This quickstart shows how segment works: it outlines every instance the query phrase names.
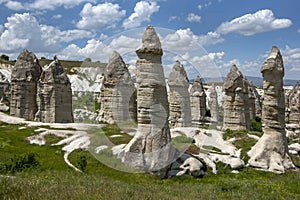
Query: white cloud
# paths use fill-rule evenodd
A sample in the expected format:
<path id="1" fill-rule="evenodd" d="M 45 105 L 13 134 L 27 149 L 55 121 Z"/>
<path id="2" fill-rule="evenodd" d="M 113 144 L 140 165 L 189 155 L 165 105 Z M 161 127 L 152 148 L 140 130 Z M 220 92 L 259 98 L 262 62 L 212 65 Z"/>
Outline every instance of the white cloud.
<path id="1" fill-rule="evenodd" d="M 39 10 L 54 10 L 55 8 L 63 6 L 65 8 L 71 8 L 76 6 L 84 2 L 95 2 L 95 0 L 51 0 L 36 0 L 34 1 L 29 3 L 25 3 L 21 1 L 4 1 L 2 2 L 7 2 L 6 5 L 7 8 L 14 10 L 23 10 L 21 9 L 28 10 L 34 9 Z"/>
<path id="2" fill-rule="evenodd" d="M 202 10 L 203 6 L 200 4 L 196 7 L 200 10 Z"/>
<path id="3" fill-rule="evenodd" d="M 198 42 L 198 37 L 192 32 L 190 28 L 186 28 L 188 29 L 180 29 L 175 32 L 176 33 L 169 34 L 164 38 L 161 41 L 163 49 L 164 48 L 171 49 L 169 50 L 176 51 L 185 52 L 199 47 L 197 46 Z"/>
<path id="4" fill-rule="evenodd" d="M 21 2 L 13 1 L 8 1 L 5 6 L 10 9 L 13 10 L 20 10 L 24 9 L 24 7 Z"/>
<path id="5" fill-rule="evenodd" d="M 286 28 L 292 25 L 292 21 L 288 19 L 277 19 L 275 18 L 273 12 L 270 10 L 266 9 L 264 10 L 260 10 L 253 14 L 247 14 L 232 20 L 232 21 L 223 23 L 218 27 L 217 32 L 221 34 L 227 34 L 233 32 L 248 36 L 263 32 L 271 31 L 273 30 Z"/>
<path id="6" fill-rule="evenodd" d="M 91 32 L 80 30 L 70 30 L 62 31 L 55 27 L 44 25 L 40 25 L 35 17 L 28 13 L 22 14 L 15 14 L 7 18 L 7 22 L 4 26 L 4 30 L 0 36 L 0 51 L 19 52 L 23 48 L 27 48 L 32 51 L 39 52 L 47 51 L 48 52 L 52 52 L 57 51 L 61 48 L 60 43 L 63 42 L 69 42 L 73 40 L 92 36 Z"/>
<path id="7" fill-rule="evenodd" d="M 200 22 L 201 20 L 201 16 L 197 15 L 193 13 L 189 13 L 186 19 L 187 21 L 192 22 Z"/>
<path id="8" fill-rule="evenodd" d="M 159 10 L 160 6 L 158 6 L 156 2 L 152 1 L 139 1 L 141 2 L 137 2 L 134 9 L 134 13 L 131 14 L 123 23 L 123 27 L 126 29 L 132 28 L 140 26 L 142 22 L 149 21 L 150 21 L 150 19 L 151 15 Z"/>
<path id="9" fill-rule="evenodd" d="M 300 33 L 300 29 L 299 28 L 297 32 Z"/>
<path id="10" fill-rule="evenodd" d="M 171 22 L 171 21 L 178 20 L 180 18 L 177 16 L 170 16 L 168 21 Z"/>
<path id="11" fill-rule="evenodd" d="M 116 26 L 116 22 L 120 21 L 122 17 L 124 17 L 126 13 L 126 11 L 124 10 L 120 10 L 120 6 L 118 4 L 106 3 L 100 4 L 93 6 L 89 3 L 85 4 L 85 5 L 80 13 L 81 17 L 82 17 L 80 21 L 77 23 L 77 27 L 81 29 L 99 29 L 105 27 L 113 28 Z"/>
<path id="12" fill-rule="evenodd" d="M 215 32 L 209 32 L 205 35 L 200 35 L 199 37 L 199 41 L 201 45 L 205 46 L 214 45 L 212 44 L 222 43 L 224 40 L 219 33 Z"/>
<path id="13" fill-rule="evenodd" d="M 56 14 L 58 15 L 55 15 L 51 18 L 55 19 L 59 19 L 62 18 L 62 15 L 60 14 Z"/>

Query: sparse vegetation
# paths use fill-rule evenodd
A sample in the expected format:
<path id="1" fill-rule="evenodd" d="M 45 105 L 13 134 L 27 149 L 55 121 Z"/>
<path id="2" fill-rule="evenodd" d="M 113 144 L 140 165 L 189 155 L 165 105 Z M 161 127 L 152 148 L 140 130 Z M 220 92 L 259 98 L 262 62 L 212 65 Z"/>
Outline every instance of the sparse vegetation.
<path id="1" fill-rule="evenodd" d="M 5 199 L 99 199 L 206 199 L 300 199 L 300 171 L 289 171 L 281 175 L 265 172 L 255 170 L 251 168 L 246 168 L 238 174 L 230 174 L 230 167 L 218 163 L 219 174 L 215 175 L 209 172 L 203 178 L 199 179 L 188 176 L 176 177 L 169 179 L 161 180 L 149 174 L 137 173 L 127 173 L 115 170 L 104 165 L 92 156 L 89 152 L 85 151 L 77 150 L 71 154 L 69 158 L 71 162 L 82 169 L 85 173 L 78 173 L 66 165 L 63 160 L 63 153 L 60 146 L 51 146 L 48 143 L 44 146 L 31 145 L 24 139 L 34 133 L 35 128 L 31 127 L 19 128 L 25 125 L 11 125 L 0 122 L 0 139 L 1 147 L 0 162 L 5 163 L 16 154 L 21 158 L 32 153 L 39 164 L 37 168 L 31 168 L 30 170 L 16 171 L 14 174 L 1 172 L 0 179 L 0 198 Z M 243 139 L 246 144 L 241 144 L 243 149 L 252 142 L 246 136 L 246 132 L 238 133 L 232 132 L 231 135 Z M 107 135 L 119 134 L 121 130 L 116 126 L 107 126 L 103 129 Z M 249 132 L 252 134 L 262 134 L 255 132 Z"/>

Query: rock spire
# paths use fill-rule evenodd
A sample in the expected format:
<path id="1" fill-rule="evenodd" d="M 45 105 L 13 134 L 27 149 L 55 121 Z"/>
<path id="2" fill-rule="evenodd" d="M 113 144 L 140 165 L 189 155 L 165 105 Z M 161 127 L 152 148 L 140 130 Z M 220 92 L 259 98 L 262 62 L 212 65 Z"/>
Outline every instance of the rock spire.
<path id="1" fill-rule="evenodd" d="M 287 169 L 293 168 L 294 166 L 288 154 L 287 140 L 285 130 L 285 102 L 283 86 L 284 67 L 282 57 L 280 51 L 277 47 L 273 46 L 271 51 L 267 59 L 261 67 L 261 72 L 263 75 L 263 83 L 264 97 L 262 111 L 263 135 L 247 154 L 251 157 L 250 158 L 247 165 L 264 170 L 273 172 L 282 173 Z"/>

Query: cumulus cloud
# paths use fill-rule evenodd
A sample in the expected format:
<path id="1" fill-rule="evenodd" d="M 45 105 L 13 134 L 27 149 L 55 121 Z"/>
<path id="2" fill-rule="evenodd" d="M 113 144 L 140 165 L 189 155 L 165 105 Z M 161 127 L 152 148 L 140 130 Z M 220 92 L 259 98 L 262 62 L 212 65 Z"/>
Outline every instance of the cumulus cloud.
<path id="1" fill-rule="evenodd" d="M 223 23 L 217 28 L 217 32 L 221 34 L 227 34 L 233 32 L 248 36 L 263 32 L 271 31 L 273 30 L 286 28 L 291 26 L 292 25 L 292 21 L 288 19 L 276 19 L 272 11 L 267 9 L 263 10 L 260 10 L 253 14 L 247 14 L 232 20 L 232 21 Z"/>
<path id="2" fill-rule="evenodd" d="M 93 0 L 63 0 L 65 1 L 59 0 L 34 0 L 33 2 L 27 3 L 20 1 L 5 1 L 3 2 L 7 2 L 6 5 L 7 8 L 14 10 L 28 10 L 32 9 L 41 10 L 53 10 L 57 7 L 61 7 L 62 6 L 65 8 L 71 8 L 76 6 L 84 2 L 96 2 Z"/>
<path id="3" fill-rule="evenodd" d="M 134 9 L 134 13 L 131 14 L 128 18 L 124 20 L 123 24 L 123 28 L 128 29 L 140 26 L 142 22 L 149 21 L 152 14 L 159 11 L 160 6 L 155 2 L 153 1 L 139 1 L 141 2 L 137 2 Z"/>
<path id="4" fill-rule="evenodd" d="M 185 52 L 199 47 L 197 46 L 198 42 L 198 37 L 192 32 L 190 28 L 186 28 L 188 29 L 180 29 L 175 32 L 176 33 L 169 34 L 164 38 L 161 41 L 163 49 L 164 48 L 166 48 L 175 51 L 181 51 Z"/>
<path id="5" fill-rule="evenodd" d="M 105 2 L 105 3 L 94 6 L 93 5 L 89 3 L 85 4 L 85 5 L 80 13 L 81 17 L 82 17 L 80 21 L 77 23 L 77 27 L 81 29 L 97 29 L 105 27 L 113 28 L 115 27 L 117 22 L 121 20 L 121 18 L 125 16 L 126 12 L 125 10 L 120 10 L 120 6 L 118 4 L 114 4 Z"/>
<path id="6" fill-rule="evenodd" d="M 23 48 L 27 48 L 33 51 L 40 52 L 47 51 L 51 52 L 56 51 L 61 48 L 60 43 L 63 42 L 69 42 L 73 40 L 92 36 L 93 35 L 89 32 L 81 30 L 70 30 L 62 31 L 55 27 L 39 24 L 35 17 L 28 13 L 22 14 L 15 14 L 7 18 L 7 23 L 5 23 L 3 31 L 0 36 L 0 51 L 19 52 Z"/>
<path id="7" fill-rule="evenodd" d="M 197 15 L 193 13 L 189 13 L 186 19 L 188 22 L 200 22 L 201 20 L 201 16 Z"/>
<path id="8" fill-rule="evenodd" d="M 12 10 L 20 10 L 24 9 L 24 7 L 21 2 L 13 1 L 8 1 L 5 5 L 6 7 Z"/>
<path id="9" fill-rule="evenodd" d="M 59 19 L 62 18 L 62 15 L 60 14 L 56 14 L 58 15 L 55 15 L 51 18 L 55 19 Z"/>
<path id="10" fill-rule="evenodd" d="M 200 35 L 199 37 L 199 41 L 201 45 L 206 46 L 213 45 L 218 43 L 222 43 L 224 40 L 219 33 L 215 32 L 209 32 L 205 35 Z"/>
<path id="11" fill-rule="evenodd" d="M 299 28 L 297 32 L 300 33 L 300 29 Z"/>

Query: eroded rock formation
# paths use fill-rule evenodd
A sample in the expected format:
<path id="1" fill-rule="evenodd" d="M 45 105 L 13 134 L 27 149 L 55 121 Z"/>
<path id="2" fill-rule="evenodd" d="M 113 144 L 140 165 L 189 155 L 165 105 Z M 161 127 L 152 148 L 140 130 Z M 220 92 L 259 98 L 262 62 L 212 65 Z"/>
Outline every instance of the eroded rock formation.
<path id="1" fill-rule="evenodd" d="M 263 81 L 264 97 L 262 111 L 263 135 L 247 154 L 251 157 L 250 158 L 247 165 L 264 170 L 273 172 L 282 173 L 286 170 L 294 167 L 292 162 L 288 154 L 287 140 L 285 130 L 285 102 L 283 86 L 284 67 L 281 53 L 277 47 L 273 46 L 273 47 L 267 59 L 262 66 L 261 71 L 263 75 Z"/>
<path id="2" fill-rule="evenodd" d="M 248 88 L 249 106 L 249 114 L 250 120 L 253 119 L 257 118 L 261 118 L 261 112 L 260 97 L 255 87 L 251 81 L 248 81 Z"/>
<path id="3" fill-rule="evenodd" d="M 8 79 L 5 75 L 0 72 L 0 111 L 8 111 L 10 103 L 10 83 Z"/>
<path id="4" fill-rule="evenodd" d="M 35 121 L 50 123 L 70 123 L 74 121 L 73 117 L 72 102 L 72 95 L 71 84 L 67 76 L 64 71 L 64 70 L 59 61 L 55 56 L 53 61 L 49 65 L 45 67 L 41 75 L 38 83 L 37 96 L 37 100 L 38 110 L 35 116 Z"/>
<path id="5" fill-rule="evenodd" d="M 148 26 L 144 33 L 142 41 L 142 46 L 136 51 L 138 58 L 136 65 L 137 71 L 136 77 L 137 85 L 137 104 L 138 114 L 137 112 L 138 129 L 134 138 L 128 143 L 123 152 L 123 161 L 134 167 L 144 171 L 153 172 L 161 177 L 165 177 L 167 173 L 167 168 L 174 159 L 175 150 L 172 144 L 168 120 L 169 114 L 169 107 L 165 79 L 161 59 L 163 53 L 160 41 L 153 27 L 152 26 Z"/>
<path id="6" fill-rule="evenodd" d="M 248 87 L 248 83 L 245 79 L 243 75 L 238 69 L 235 64 L 233 65 L 224 82 L 223 87 L 224 92 L 225 90 L 224 101 L 224 117 L 223 130 L 229 129 L 234 130 L 242 130 L 249 129 L 250 125 L 249 106 Z"/>
<path id="7" fill-rule="evenodd" d="M 290 92 L 288 96 L 288 108 L 289 112 L 288 121 L 289 123 L 295 125 L 295 128 L 300 128 L 300 83 L 296 83 L 292 90 Z"/>
<path id="8" fill-rule="evenodd" d="M 191 107 L 192 123 L 195 127 L 196 126 L 204 122 L 205 121 L 206 109 L 206 94 L 201 80 L 199 76 L 197 76 L 190 90 L 190 97 Z"/>
<path id="9" fill-rule="evenodd" d="M 169 97 L 170 114 L 169 119 L 170 128 L 179 127 L 187 127 L 191 126 L 191 112 L 190 97 L 188 89 L 189 89 L 189 81 L 185 70 L 182 64 L 178 61 L 176 61 L 171 72 L 169 76 L 168 81 L 169 88 L 170 88 L 168 97 Z"/>
<path id="10" fill-rule="evenodd" d="M 218 101 L 218 96 L 216 91 L 215 86 L 213 83 L 210 89 L 210 99 L 209 103 L 210 109 L 211 118 L 211 122 L 216 123 L 218 122 L 219 118 L 219 113 L 218 108 L 219 110 Z"/>
<path id="11" fill-rule="evenodd" d="M 37 58 L 34 53 L 27 51 L 29 50 L 24 49 L 19 55 L 15 64 L 12 71 L 11 78 L 11 92 L 10 111 L 10 115 L 17 117 L 25 118 L 27 120 L 34 120 L 36 113 L 38 109 L 36 101 L 37 87 L 37 83 L 40 77 L 42 70 Z"/>
<path id="12" fill-rule="evenodd" d="M 99 115 L 99 120 L 105 123 L 111 124 L 116 123 L 127 122 L 132 121 L 136 121 L 136 92 L 133 81 L 127 68 L 122 58 L 118 52 L 114 51 L 110 57 L 107 65 L 104 71 L 104 78 L 100 96 L 101 108 Z"/>

